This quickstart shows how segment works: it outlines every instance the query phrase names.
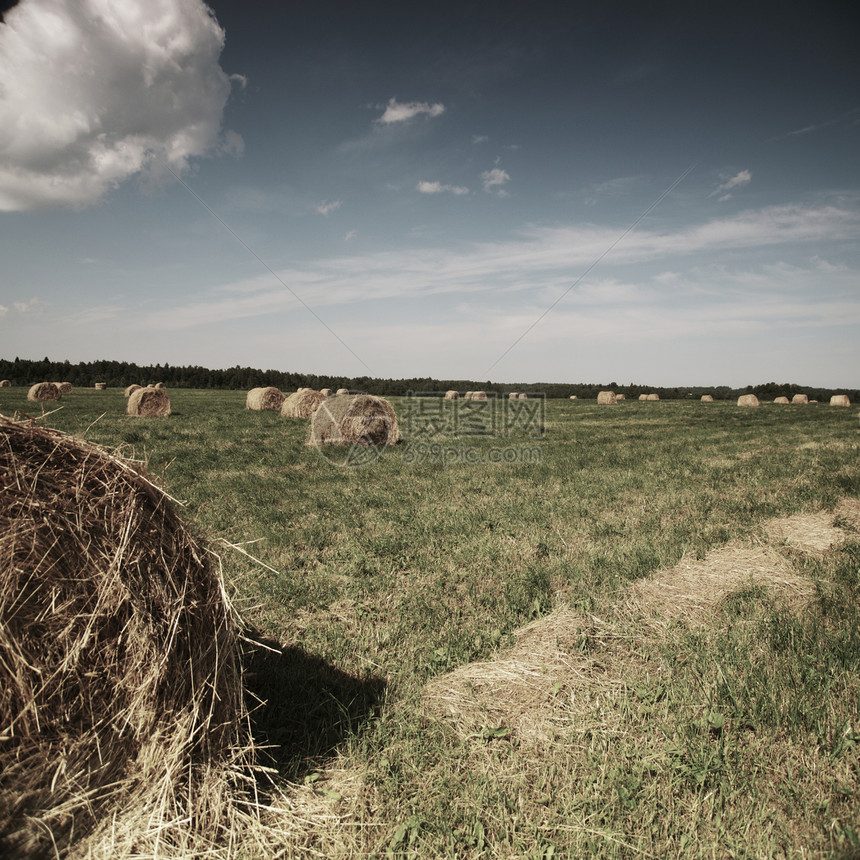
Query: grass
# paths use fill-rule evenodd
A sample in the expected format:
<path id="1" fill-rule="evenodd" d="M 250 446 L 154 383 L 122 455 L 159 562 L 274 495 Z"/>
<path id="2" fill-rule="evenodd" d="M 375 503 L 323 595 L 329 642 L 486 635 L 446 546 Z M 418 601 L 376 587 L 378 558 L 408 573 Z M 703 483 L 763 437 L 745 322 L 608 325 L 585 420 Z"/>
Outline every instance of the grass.
<path id="1" fill-rule="evenodd" d="M 776 547 L 793 570 L 817 585 L 815 596 L 803 610 L 788 611 L 775 590 L 753 584 L 728 596 L 708 625 L 679 618 L 655 627 L 623 609 L 630 583 L 734 541 L 762 542 L 767 519 L 834 508 L 842 497 L 860 498 L 860 424 L 856 410 L 819 405 L 739 409 L 730 403 L 634 402 L 598 408 L 593 401 L 549 401 L 545 435 L 425 440 L 410 437 L 361 468 L 338 468 L 306 444 L 308 422 L 244 410 L 244 392 L 169 391 L 174 412 L 169 419 L 127 418 L 122 391 L 77 391 L 46 407 L 46 423 L 146 460 L 199 530 L 251 552 L 266 568 L 222 543 L 224 570 L 249 624 L 276 649 L 253 657 L 251 687 L 268 705 L 257 713 L 258 730 L 267 743 L 286 798 L 274 801 L 275 844 L 289 856 L 370 857 L 860 857 L 858 746 L 860 742 L 860 535 L 844 522 L 849 539 L 842 549 L 814 556 Z M 567 659 L 578 671 L 551 685 L 538 710 L 547 724 L 539 742 L 509 722 L 478 722 L 468 729 L 428 707 L 424 685 L 470 663 L 492 660 L 515 642 L 514 631 L 568 605 L 583 621 L 565 642 Z M 41 412 L 19 389 L 1 389 L 0 413 Z M 539 450 L 540 462 L 487 462 L 504 446 Z M 247 848 L 248 856 L 265 856 L 269 849 Z M 482 462 L 465 462 L 463 446 Z"/>

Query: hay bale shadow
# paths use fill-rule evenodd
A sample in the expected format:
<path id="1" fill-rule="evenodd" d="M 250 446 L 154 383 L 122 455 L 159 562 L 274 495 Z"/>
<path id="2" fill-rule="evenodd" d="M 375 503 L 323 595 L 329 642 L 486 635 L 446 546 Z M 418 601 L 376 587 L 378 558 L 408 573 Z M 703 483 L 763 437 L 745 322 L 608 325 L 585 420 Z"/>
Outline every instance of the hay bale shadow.
<path id="1" fill-rule="evenodd" d="M 258 763 L 276 770 L 281 777 L 297 781 L 318 768 L 321 760 L 333 756 L 338 746 L 374 715 L 387 683 L 381 678 L 359 678 L 342 671 L 320 658 L 294 646 L 284 646 L 252 632 L 247 638 L 257 643 L 247 643 L 244 657 L 246 692 L 252 730 L 260 754 Z"/>

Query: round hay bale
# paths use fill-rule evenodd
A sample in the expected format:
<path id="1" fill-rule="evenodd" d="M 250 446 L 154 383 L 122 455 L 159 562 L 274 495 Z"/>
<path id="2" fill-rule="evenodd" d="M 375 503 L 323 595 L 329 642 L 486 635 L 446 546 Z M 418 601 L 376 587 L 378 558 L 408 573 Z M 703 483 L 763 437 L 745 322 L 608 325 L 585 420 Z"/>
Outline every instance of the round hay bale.
<path id="1" fill-rule="evenodd" d="M 758 398 L 753 394 L 746 394 L 739 397 L 737 403 L 738 406 L 749 407 L 756 407 L 760 405 Z"/>
<path id="2" fill-rule="evenodd" d="M 135 391 L 139 390 L 142 386 L 135 384 L 131 384 L 125 388 L 124 392 L 124 396 L 127 398 L 131 396 Z"/>
<path id="3" fill-rule="evenodd" d="M 781 404 L 785 405 L 789 404 L 789 399 L 785 396 L 780 396 L 775 398 L 773 402 L 776 404 Z"/>
<path id="4" fill-rule="evenodd" d="M 616 395 L 614 391 L 600 391 L 597 398 L 597 403 L 600 405 L 613 405 L 617 403 Z"/>
<path id="5" fill-rule="evenodd" d="M 846 407 L 850 406 L 850 400 L 847 395 L 843 394 L 837 394 L 831 396 L 830 402 L 830 406 L 837 406 Z"/>
<path id="6" fill-rule="evenodd" d="M 706 394 L 701 396 L 701 402 L 714 402 L 714 400 L 713 396 L 709 394 Z"/>
<path id="7" fill-rule="evenodd" d="M 792 398 L 792 404 L 809 404 L 809 399 L 807 394 L 795 394 Z"/>
<path id="8" fill-rule="evenodd" d="M 52 382 L 42 382 L 31 386 L 26 397 L 28 401 L 57 401 L 61 398 L 61 394 L 57 385 Z"/>
<path id="9" fill-rule="evenodd" d="M 314 413 L 309 444 L 366 445 L 394 445 L 400 437 L 396 416 L 392 405 L 383 398 L 367 395 L 355 395 L 325 401 Z"/>
<path id="10" fill-rule="evenodd" d="M 325 402 L 328 399 L 318 391 L 310 389 L 303 389 L 292 394 L 283 401 L 280 411 L 280 414 L 285 417 L 298 418 L 311 418 L 321 403 Z"/>
<path id="11" fill-rule="evenodd" d="M 148 387 L 136 389 L 129 397 L 127 405 L 127 414 L 131 416 L 144 416 L 165 417 L 171 415 L 171 406 L 169 398 L 165 391 L 158 389 Z"/>
<path id="12" fill-rule="evenodd" d="M 155 382 L 152 387 L 159 390 L 164 390 L 167 388 L 166 387 L 165 383 L 161 382 Z"/>
<path id="13" fill-rule="evenodd" d="M 518 396 L 518 399 L 523 400 L 528 399 L 528 394 L 524 392 L 520 392 Z"/>
<path id="14" fill-rule="evenodd" d="M 620 402 L 626 400 L 626 396 L 624 393 L 620 393 L 616 395 L 616 400 Z"/>
<path id="15" fill-rule="evenodd" d="M 345 396 L 349 395 L 349 389 L 345 388 L 339 388 L 336 392 L 336 396 Z"/>
<path id="16" fill-rule="evenodd" d="M 577 400 L 578 398 L 578 396 L 576 395 L 571 395 L 569 399 L 572 400 Z"/>
<path id="17" fill-rule="evenodd" d="M 644 393 L 643 393 L 638 396 L 639 401 L 645 401 L 648 399 L 648 395 Z"/>
<path id="18" fill-rule="evenodd" d="M 11 387 L 12 385 L 11 381 L 7 379 L 3 379 L 5 380 L 0 380 L 0 388 Z"/>
<path id="19" fill-rule="evenodd" d="M 510 400 L 515 400 L 519 398 L 519 393 L 517 392 L 510 392 L 508 396 Z"/>
<path id="20" fill-rule="evenodd" d="M 93 386 L 97 390 L 104 390 L 107 388 L 107 384 L 103 382 L 98 382 Z"/>
<path id="21" fill-rule="evenodd" d="M 484 391 L 473 391 L 471 399 L 477 401 L 484 401 L 488 400 L 488 394 Z"/>
<path id="22" fill-rule="evenodd" d="M 278 388 L 269 386 L 251 389 L 246 396 L 246 409 L 258 411 L 279 411 L 284 403 L 285 396 Z"/>
<path id="23" fill-rule="evenodd" d="M 646 400 L 649 401 L 659 401 L 660 399 L 659 395 L 656 393 L 650 393 L 646 395 Z"/>
<path id="24" fill-rule="evenodd" d="M 0 483 L 0 721 L 0 855 L 65 857 L 71 840 L 129 839 L 142 854 L 147 830 L 171 841 L 169 822 L 186 819 L 211 838 L 222 822 L 227 755 L 238 757 L 244 710 L 235 613 L 229 605 L 217 565 L 186 530 L 165 494 L 136 466 L 95 445 L 31 423 L 15 422 L 0 416 L 0 474 L 15 474 L 15 480 Z"/>
<path id="25" fill-rule="evenodd" d="M 456 400 L 460 399 L 459 391 L 455 390 L 447 390 L 444 399 L 447 400 Z"/>
<path id="26" fill-rule="evenodd" d="M 54 383 L 58 388 L 60 395 L 70 393 L 73 391 L 73 385 L 69 382 L 61 382 L 59 383 Z"/>
<path id="27" fill-rule="evenodd" d="M 334 393 L 333 389 L 329 388 L 322 388 L 324 389 L 320 389 L 320 393 L 326 397 L 331 397 Z"/>

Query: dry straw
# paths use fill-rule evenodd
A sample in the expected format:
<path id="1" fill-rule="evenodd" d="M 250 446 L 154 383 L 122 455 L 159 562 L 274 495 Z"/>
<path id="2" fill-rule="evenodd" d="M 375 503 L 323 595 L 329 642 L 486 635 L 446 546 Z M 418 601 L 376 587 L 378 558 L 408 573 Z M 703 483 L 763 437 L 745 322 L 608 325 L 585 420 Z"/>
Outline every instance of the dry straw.
<path id="1" fill-rule="evenodd" d="M 326 397 L 331 397 L 334 393 L 333 389 L 329 388 L 324 388 L 320 390 L 320 393 Z"/>
<path id="2" fill-rule="evenodd" d="M 13 476 L 0 493 L 0 855 L 64 857 L 71 845 L 77 856 L 189 856 L 182 843 L 218 840 L 235 779 L 229 773 L 250 760 L 244 732 L 243 684 L 237 644 L 237 622 L 216 565 L 184 527 L 165 494 L 136 466 L 94 445 L 30 423 L 15 422 L 0 416 L 0 473 Z"/>
<path id="3" fill-rule="evenodd" d="M 103 382 L 98 382 L 93 386 L 97 390 L 104 390 L 107 388 L 107 384 Z"/>
<path id="4" fill-rule="evenodd" d="M 129 397 L 127 405 L 127 414 L 131 416 L 144 416 L 165 417 L 171 415 L 171 406 L 169 398 L 165 391 L 158 389 L 148 387 L 136 389 Z"/>
<path id="5" fill-rule="evenodd" d="M 339 388 L 336 392 L 336 396 L 345 396 L 349 395 L 349 389 L 345 388 Z"/>
<path id="6" fill-rule="evenodd" d="M 356 395 L 325 401 L 315 413 L 312 420 L 310 444 L 367 445 L 394 445 L 399 439 L 400 434 L 394 409 L 388 401 L 383 398 L 367 395 Z"/>
<path id="7" fill-rule="evenodd" d="M 460 399 L 459 391 L 453 390 L 447 390 L 444 399 L 447 400 L 456 400 Z"/>
<path id="8" fill-rule="evenodd" d="M 850 406 L 850 400 L 847 395 L 843 394 L 837 394 L 831 396 L 830 403 L 831 406 L 839 406 L 846 407 Z"/>
<path id="9" fill-rule="evenodd" d="M 3 379 L 5 380 L 0 380 L 0 388 L 11 387 L 12 385 L 13 384 L 9 381 L 11 380 Z"/>
<path id="10" fill-rule="evenodd" d="M 647 394 L 645 399 L 648 401 L 659 401 L 660 399 L 659 395 L 656 393 L 651 393 Z"/>
<path id="11" fill-rule="evenodd" d="M 267 410 L 279 411 L 281 408 L 285 399 L 284 395 L 277 387 L 259 387 L 249 391 L 246 397 L 246 408 L 252 410 L 260 411 Z"/>
<path id="12" fill-rule="evenodd" d="M 808 395 L 797 393 L 792 398 L 792 404 L 808 404 L 809 402 Z"/>
<path id="13" fill-rule="evenodd" d="M 714 402 L 714 400 L 713 396 L 709 394 L 706 394 L 701 396 L 701 402 Z"/>
<path id="14" fill-rule="evenodd" d="M 775 398 L 773 402 L 776 404 L 786 405 L 790 403 L 786 396 L 780 396 Z"/>
<path id="15" fill-rule="evenodd" d="M 613 405 L 617 403 L 617 399 L 614 391 L 602 391 L 598 393 L 597 402 L 600 405 Z"/>
<path id="16" fill-rule="evenodd" d="M 311 418 L 321 403 L 328 399 L 318 391 L 311 389 L 301 389 L 286 398 L 281 406 L 280 412 L 282 416 L 294 418 Z"/>
<path id="17" fill-rule="evenodd" d="M 127 398 L 131 396 L 135 391 L 139 390 L 142 386 L 135 384 L 131 384 L 125 388 L 124 392 L 124 396 Z"/>
<path id="18" fill-rule="evenodd" d="M 167 388 L 166 387 L 165 383 L 161 382 L 157 382 L 152 385 L 153 388 L 160 390 L 164 390 Z"/>
<path id="19" fill-rule="evenodd" d="M 42 382 L 31 386 L 26 397 L 28 401 L 57 401 L 62 397 L 58 386 L 52 382 Z"/>
<path id="20" fill-rule="evenodd" d="M 737 403 L 738 406 L 747 407 L 756 407 L 760 405 L 758 398 L 753 394 L 746 394 L 739 397 Z"/>

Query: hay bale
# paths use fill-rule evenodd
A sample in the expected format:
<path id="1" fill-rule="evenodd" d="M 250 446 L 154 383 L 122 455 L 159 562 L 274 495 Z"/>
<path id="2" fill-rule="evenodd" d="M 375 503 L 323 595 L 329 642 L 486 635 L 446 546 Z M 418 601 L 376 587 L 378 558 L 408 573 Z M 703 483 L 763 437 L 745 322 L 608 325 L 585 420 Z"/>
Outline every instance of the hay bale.
<path id="1" fill-rule="evenodd" d="M 510 392 L 508 396 L 510 400 L 515 400 L 519 398 L 519 393 L 517 392 Z"/>
<path id="2" fill-rule="evenodd" d="M 393 445 L 399 440 L 400 434 L 394 410 L 389 402 L 383 398 L 367 395 L 355 395 L 325 401 L 314 413 L 309 444 L 366 445 Z"/>
<path id="3" fill-rule="evenodd" d="M 714 400 L 713 396 L 709 394 L 706 394 L 701 396 L 701 402 L 714 402 Z"/>
<path id="4" fill-rule="evenodd" d="M 157 382 L 152 385 L 153 388 L 160 390 L 164 390 L 167 388 L 166 387 L 165 383 L 161 382 Z"/>
<path id="5" fill-rule="evenodd" d="M 349 389 L 345 388 L 339 388 L 336 392 L 336 396 L 348 396 L 349 394 Z"/>
<path id="6" fill-rule="evenodd" d="M 71 393 L 73 390 L 73 385 L 69 382 L 53 383 L 56 384 L 61 395 Z"/>
<path id="7" fill-rule="evenodd" d="M 98 382 L 93 386 L 97 390 L 104 390 L 107 388 L 107 384 L 103 382 Z"/>
<path id="8" fill-rule="evenodd" d="M 320 392 L 312 389 L 302 389 L 288 396 L 283 402 L 279 413 L 284 417 L 301 418 L 311 418 L 321 403 L 327 400 Z"/>
<path id="9" fill-rule="evenodd" d="M 488 400 L 488 394 L 484 391 L 473 391 L 471 399 L 477 401 L 484 401 Z"/>
<path id="10" fill-rule="evenodd" d="M 227 600 L 218 566 L 187 532 L 165 494 L 136 466 L 95 445 L 31 423 L 15 422 L 0 416 L 0 473 L 16 477 L 0 484 L 0 719 L 0 856 L 66 856 L 68 845 L 100 825 L 105 840 L 127 838 L 140 852 L 148 831 L 161 837 L 163 850 L 174 838 L 168 822 L 184 820 L 212 839 L 222 822 L 225 791 L 212 781 L 217 772 L 224 779 L 227 754 L 237 753 L 244 708 L 235 615 Z M 217 787 L 220 809 L 213 808 L 213 789 Z"/>
<path id="11" fill-rule="evenodd" d="M 330 397 L 334 395 L 333 389 L 329 388 L 324 388 L 320 390 L 320 393 L 326 397 Z"/>
<path id="12" fill-rule="evenodd" d="M 444 399 L 447 400 L 456 400 L 460 399 L 459 391 L 453 390 L 447 390 Z"/>
<path id="13" fill-rule="evenodd" d="M 613 405 L 617 403 L 617 399 L 614 391 L 602 391 L 598 393 L 597 402 L 600 405 Z"/>
<path id="14" fill-rule="evenodd" d="M 830 406 L 837 406 L 846 407 L 850 406 L 850 400 L 847 395 L 843 394 L 837 394 L 831 396 L 830 402 Z"/>
<path id="15" fill-rule="evenodd" d="M 616 395 L 616 400 L 620 402 L 626 400 L 626 396 L 624 393 L 620 393 Z"/>
<path id="16" fill-rule="evenodd" d="M 284 403 L 285 396 L 277 387 L 258 387 L 250 390 L 246 397 L 246 409 L 258 411 L 272 410 L 273 411 L 279 411 Z"/>
<path id="17" fill-rule="evenodd" d="M 11 387 L 12 387 L 12 384 L 10 380 L 6 379 L 2 380 L 0 380 L 0 388 Z"/>
<path id="18" fill-rule="evenodd" d="M 795 394 L 792 398 L 792 404 L 808 404 L 809 402 L 808 395 L 804 394 Z"/>
<path id="19" fill-rule="evenodd" d="M 648 399 L 648 395 L 644 393 L 643 393 L 638 396 L 639 401 L 645 401 Z"/>
<path id="20" fill-rule="evenodd" d="M 139 390 L 142 386 L 135 384 L 131 384 L 125 388 L 124 392 L 124 396 L 127 398 L 131 396 L 135 391 Z"/>
<path id="21" fill-rule="evenodd" d="M 578 397 L 577 395 L 571 395 L 569 399 L 571 400 L 575 400 L 579 398 Z"/>
<path id="22" fill-rule="evenodd" d="M 758 398 L 753 394 L 746 394 L 739 397 L 737 403 L 738 406 L 747 407 L 756 407 L 760 405 Z"/>
<path id="23" fill-rule="evenodd" d="M 528 394 L 524 392 L 520 393 L 519 394 L 518 399 L 523 400 L 528 399 Z"/>
<path id="24" fill-rule="evenodd" d="M 648 401 L 659 401 L 660 399 L 659 395 L 656 393 L 651 393 L 647 394 L 645 399 Z"/>
<path id="25" fill-rule="evenodd" d="M 780 396 L 775 398 L 773 402 L 776 404 L 781 404 L 785 405 L 789 404 L 789 399 L 785 396 Z"/>
<path id="26" fill-rule="evenodd" d="M 31 386 L 26 397 L 28 401 L 57 401 L 61 398 L 61 394 L 57 385 L 52 382 L 42 382 Z"/>
<path id="27" fill-rule="evenodd" d="M 127 414 L 133 416 L 144 416 L 165 417 L 171 415 L 171 407 L 169 398 L 165 391 L 158 389 L 148 387 L 135 390 L 129 397 L 127 405 Z"/>

